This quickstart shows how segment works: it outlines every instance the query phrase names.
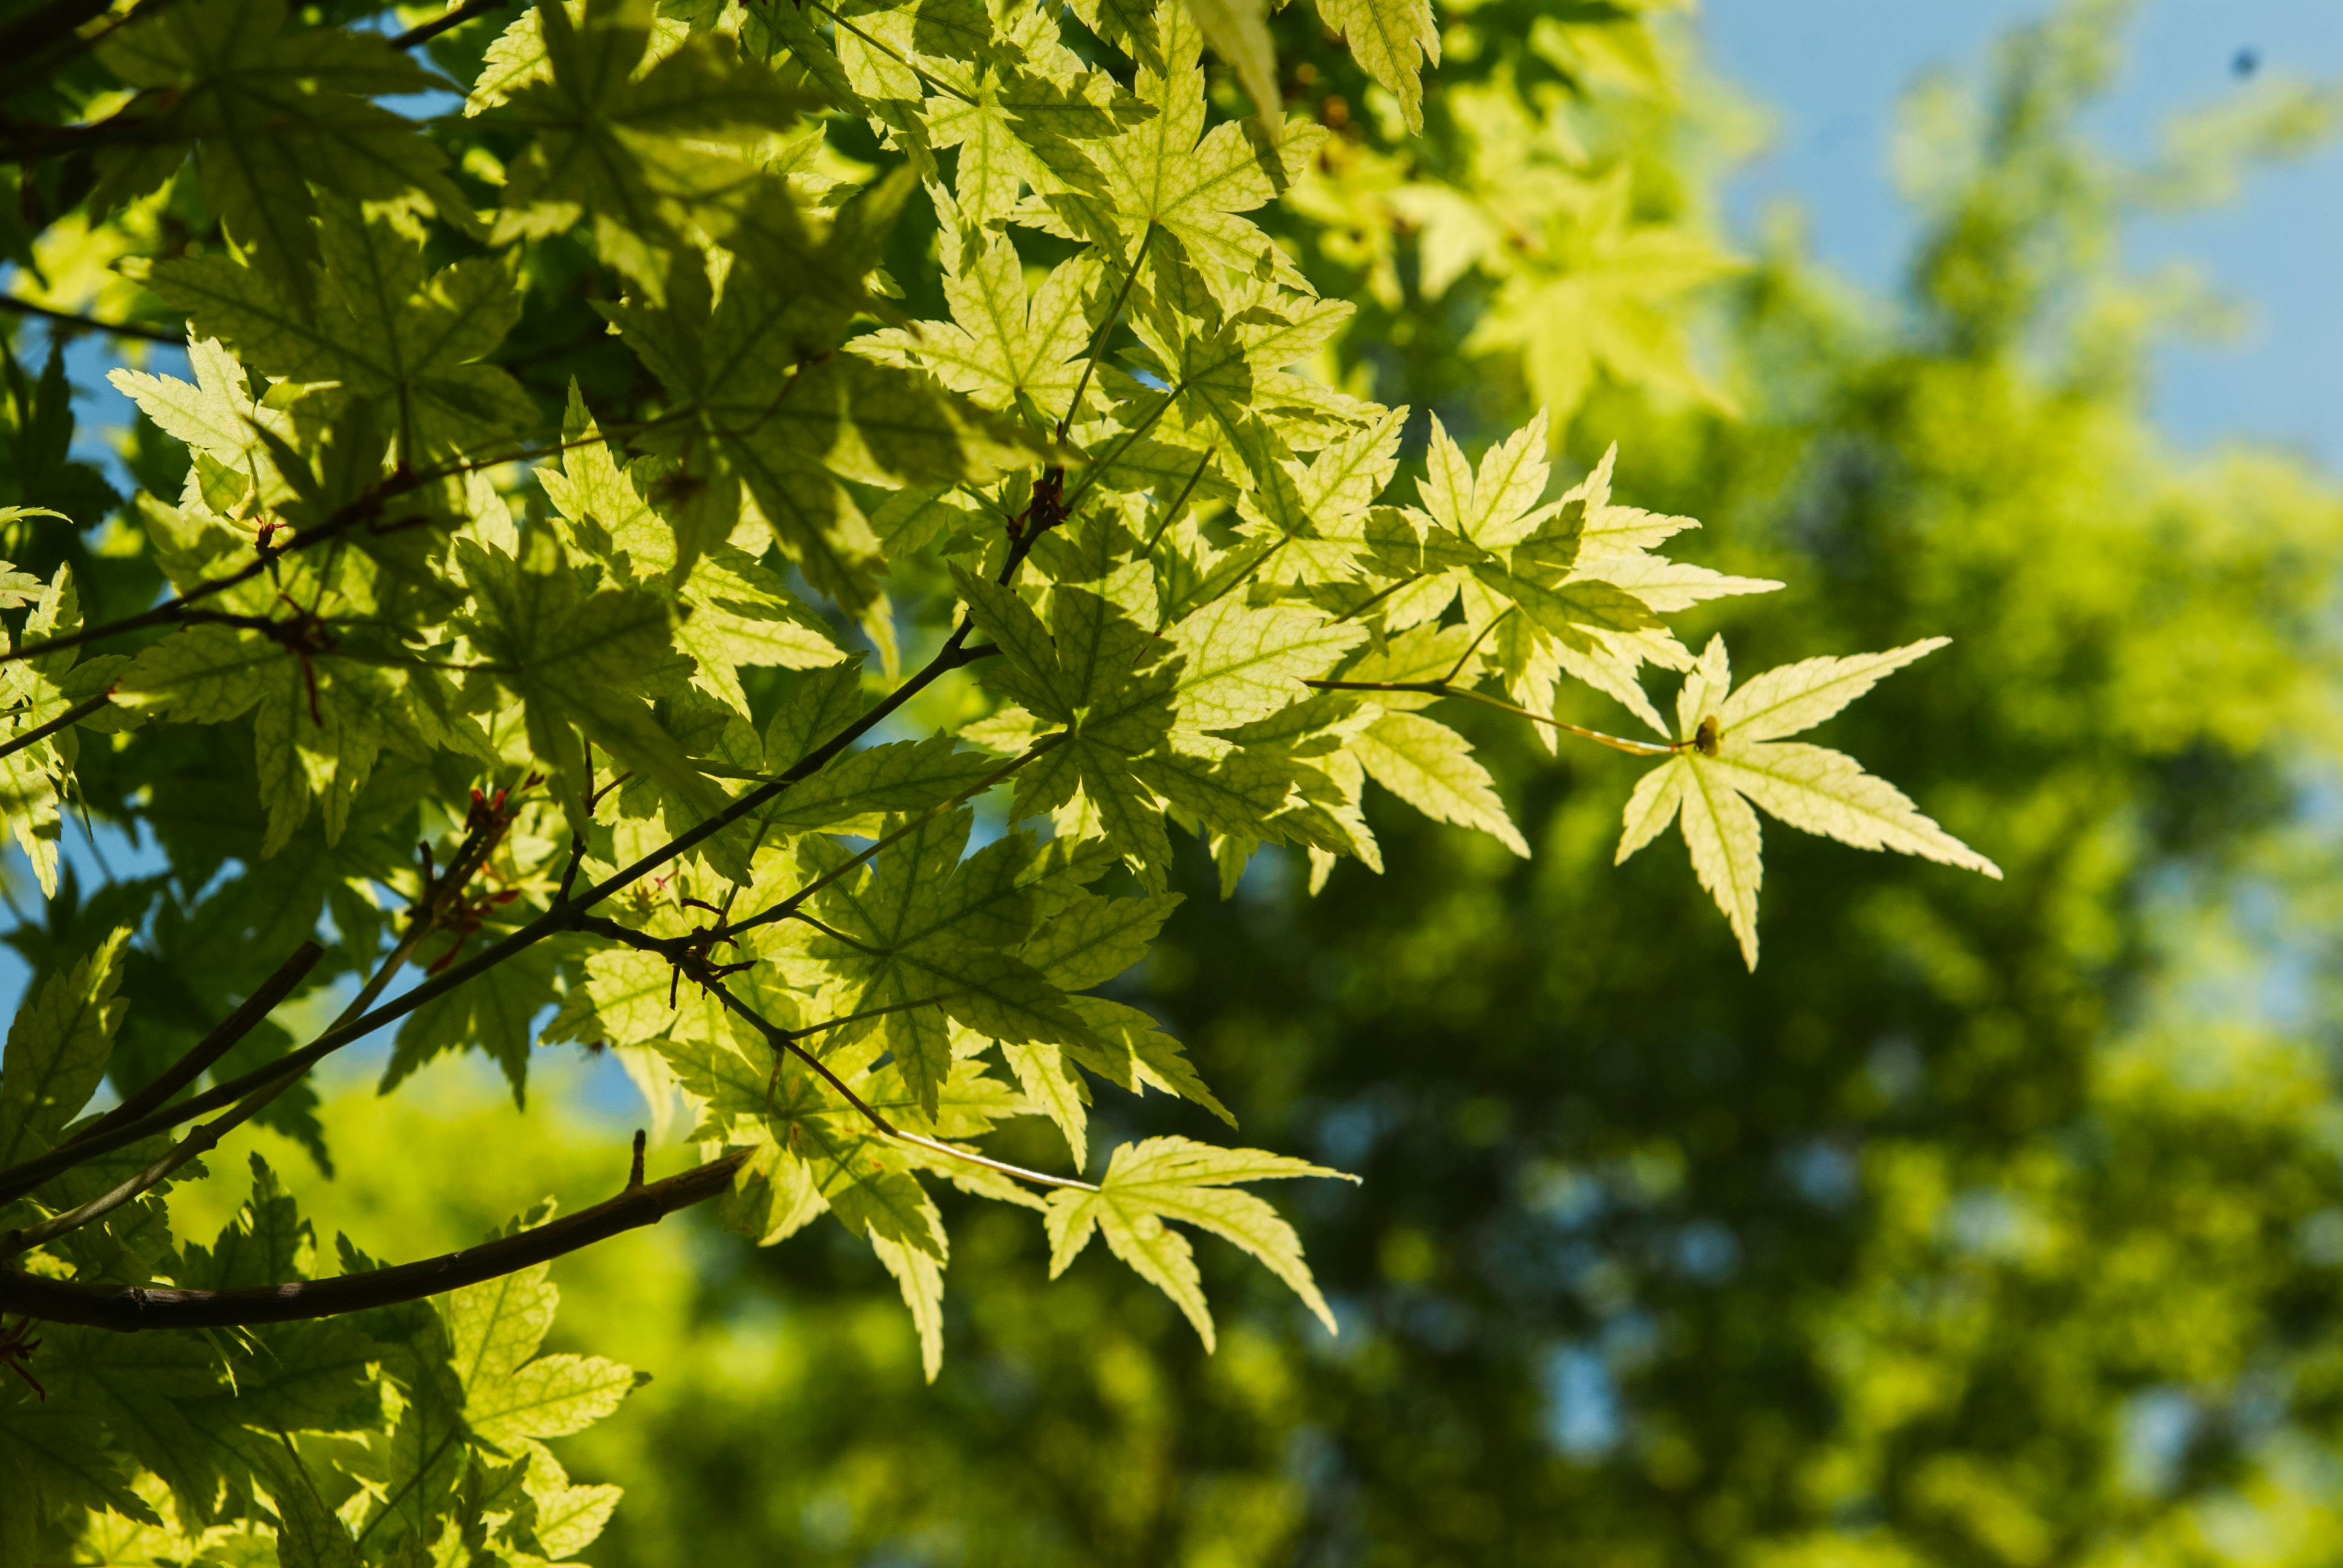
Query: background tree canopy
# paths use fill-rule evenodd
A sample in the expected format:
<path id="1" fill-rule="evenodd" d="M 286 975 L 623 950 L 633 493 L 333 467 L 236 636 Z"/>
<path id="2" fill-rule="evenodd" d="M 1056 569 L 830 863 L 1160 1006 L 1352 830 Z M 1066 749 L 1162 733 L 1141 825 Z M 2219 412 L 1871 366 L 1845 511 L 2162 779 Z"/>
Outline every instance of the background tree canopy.
<path id="1" fill-rule="evenodd" d="M 1662 4 L 1438 10 L 1436 56 L 1414 91 L 1410 6 L 1291 6 L 1271 17 L 1279 133 L 1322 140 L 1247 205 L 1032 223 L 994 254 L 997 222 L 1060 179 L 1031 127 L 1145 97 L 1137 10 L 1076 6 L 1114 77 L 1084 110 L 972 54 L 932 8 L 750 8 L 845 84 L 779 75 L 781 89 L 859 95 L 776 156 L 750 87 L 689 42 L 734 7 L 669 4 L 583 119 L 563 74 L 560 13 L 478 16 L 419 43 L 512 123 L 429 140 L 385 125 L 373 100 L 424 83 L 352 42 L 332 138 L 268 146 L 224 129 L 162 64 L 121 78 L 163 106 L 154 146 L 26 150 L 23 301 L 176 338 L 216 318 L 243 361 L 188 371 L 235 417 L 190 460 L 154 421 L 125 437 L 124 477 L 182 516 L 256 501 L 310 528 L 368 471 L 334 452 L 406 438 L 301 417 L 302 398 L 248 378 L 358 383 L 197 294 L 340 286 L 366 247 L 337 239 L 331 198 L 409 191 L 433 267 L 402 307 L 468 319 L 479 256 L 519 256 L 518 309 L 501 343 L 400 363 L 383 404 L 421 446 L 552 421 L 551 483 L 495 469 L 414 532 L 447 535 L 488 612 L 424 604 L 436 566 L 371 546 L 383 616 L 472 618 L 444 662 L 531 667 L 524 623 L 584 628 L 621 656 L 595 678 L 640 679 L 640 623 L 559 584 L 528 538 L 595 558 L 629 594 L 671 593 L 677 652 L 731 672 L 653 712 L 668 749 L 589 685 L 527 691 L 502 760 L 544 765 L 508 900 L 464 900 L 417 965 L 483 947 L 548 908 L 598 753 L 563 750 L 567 728 L 657 777 L 664 796 L 618 809 L 674 828 L 784 767 L 779 724 L 836 651 L 911 670 L 983 594 L 932 559 L 893 575 L 900 627 L 822 543 L 867 513 L 987 575 L 975 523 L 886 511 L 901 453 L 868 443 L 789 536 L 752 464 L 789 448 L 732 438 L 755 397 L 693 378 L 653 316 L 693 309 L 695 238 L 716 229 L 735 266 L 814 279 L 798 305 L 870 364 L 935 373 L 918 421 L 1012 476 L 986 493 L 1031 523 L 1060 412 L 1095 399 L 1089 460 L 1190 382 L 1147 310 L 1236 334 L 1246 314 L 1346 300 L 1357 312 L 1291 360 L 1309 377 L 1314 419 L 1413 411 L 1391 434 L 1406 470 L 1480 453 L 1544 412 L 1556 470 L 1544 494 L 1606 470 L 1620 502 L 1700 519 L 1678 552 L 1766 596 L 1652 606 L 1695 652 L 1721 628 L 1746 675 L 1796 660 L 1956 639 L 1835 720 L 1827 737 L 1998 863 L 2001 881 L 1775 831 L 1756 970 L 1681 860 L 1651 852 L 1615 866 L 1621 808 L 1652 764 L 1484 709 L 1433 709 L 1469 740 L 1511 820 L 1352 787 L 1382 862 L 1328 867 L 1322 843 L 1131 849 L 1101 906 L 1186 895 L 1105 1005 L 1141 1009 L 1186 1046 L 1195 1098 L 1099 1089 L 1086 1108 L 1023 1117 L 983 1144 L 1015 1169 L 1157 1138 L 1243 1143 L 1357 1175 L 1276 1195 L 1308 1251 L 1335 1337 L 1270 1272 L 1198 1246 L 1217 1349 L 1161 1294 L 1093 1248 L 1055 1279 L 1040 1219 L 931 1179 L 949 1296 L 924 1296 L 900 1234 L 828 1223 L 753 1250 L 701 1208 L 475 1294 L 77 1364 L 72 1335 L 9 1363 L 61 1383 L 40 1401 L 0 1365 L 0 1563 L 563 1558 L 606 1563 L 2311 1563 L 2335 1556 L 2343 1172 L 2324 975 L 2332 936 L 2337 570 L 2343 495 L 2270 454 L 2182 460 L 2142 412 L 2147 353 L 2190 300 L 2123 269 L 2123 216 L 2208 198 L 2328 133 L 2329 99 L 2280 81 L 2179 130 L 2166 161 L 2114 165 L 2076 119 L 2117 65 L 2116 8 L 2078 5 L 2003 45 L 1984 95 L 1916 94 L 1905 165 L 1928 220 L 1906 299 L 1859 297 L 1815 266 L 1790 226 L 1737 256 L 1715 234 L 1722 93 Z M 573 931 L 496 1000 L 403 1028 L 363 1078 L 281 1095 L 242 1131 L 270 1162 L 247 1183 L 239 1146 L 50 1273 L 228 1283 L 335 1273 L 337 1231 L 387 1261 L 474 1243 L 555 1193 L 565 1213 L 606 1198 L 625 1171 L 610 1040 L 663 1120 L 653 1159 L 687 1167 L 668 988 L 699 919 L 628 907 L 669 948 Z M 468 773 L 347 790 L 311 764 L 291 823 L 236 729 L 86 731 L 67 796 L 24 839 L 53 893 L 10 939 L 44 978 L 111 972 L 131 1002 L 114 1049 L 114 1082 L 135 1090 L 256 984 L 317 920 L 335 972 L 246 1038 L 213 1077 L 261 1070 L 342 1014 L 397 933 L 359 880 L 428 903 L 391 831 L 426 819 L 444 858 L 505 807 Z M 27 515 L 10 521 L 31 601 L 61 562 L 117 618 L 235 561 L 146 511 L 75 534 Z M 1278 526 L 1273 473 L 1184 407 L 1142 430 L 1188 466 L 1131 480 L 1130 516 L 1180 522 L 1203 452 L 1201 564 Z M 83 524 L 119 505 L 75 456 L 58 364 L 19 336 L 10 404 L 15 493 Z M 210 1520 L 117 1432 L 86 1455 L 70 1402 L 106 1396 L 243 1453 Z M 944 811 L 1030 741 L 951 676 L 915 719 L 990 749 L 883 799 Z M 290 734 L 382 700 L 304 622 L 268 639 Z M 967 326 L 970 291 L 1074 327 L 1040 369 L 955 358 L 910 323 Z M 930 137 L 954 197 L 856 219 L 964 87 L 966 123 Z M 703 475 L 757 494 L 781 544 L 761 567 L 709 518 Z M 1222 126 L 1268 95 L 1263 55 L 1219 34 L 1207 87 Z M 218 234 L 265 242 L 174 289 L 122 259 Z M 373 14 L 338 5 L 248 41 L 256 82 L 321 68 L 301 29 Z M 112 875 L 55 849 L 75 810 L 143 826 Z M 126 1483 L 171 1528 L 16 1500 Z M 913 1131 L 973 1135 L 906 1067 L 884 1103 Z M 755 233 L 745 162 L 816 216 L 803 235 Z M 1622 730 L 1622 708 L 1587 678 L 1547 686 L 1565 725 Z M 1282 246 L 1243 299 L 1226 221 L 1258 221 Z M 584 965 L 654 958 L 634 1026 Z M 441 1049 L 466 1045 L 536 1081 L 525 1112 Z M 1138 350 L 1072 379 L 1129 296 Z M 755 720 L 754 756 L 697 738 L 714 703 Z M 392 1391 L 382 1412 L 319 1412 L 338 1375 Z M 405 1449 L 436 1399 L 464 1468 Z M 401 1475 L 439 1492 L 437 1533 L 398 1521 Z M 649 427 L 698 407 L 718 465 Z M 1045 1099 L 1015 1054 L 980 1106 Z M 290 1430 L 216 1403 L 216 1366 Z M 1045 546 L 1034 569 L 1061 586 L 1101 581 Z M 551 1421 L 481 1392 L 542 1384 Z"/>

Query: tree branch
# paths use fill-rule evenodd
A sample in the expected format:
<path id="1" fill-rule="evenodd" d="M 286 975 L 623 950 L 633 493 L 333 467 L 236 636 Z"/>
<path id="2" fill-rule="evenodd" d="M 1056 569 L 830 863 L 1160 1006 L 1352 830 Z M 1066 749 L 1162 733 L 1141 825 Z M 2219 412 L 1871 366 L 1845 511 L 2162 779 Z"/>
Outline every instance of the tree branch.
<path id="1" fill-rule="evenodd" d="M 0 1268 L 0 1312 L 20 1313 L 37 1320 L 122 1331 L 227 1327 L 323 1318 L 416 1300 L 515 1272 L 645 1225 L 723 1193 L 748 1154 L 742 1150 L 660 1181 L 629 1187 L 601 1204 L 542 1226 L 465 1250 L 373 1272 L 225 1291 L 81 1285 Z"/>
<path id="2" fill-rule="evenodd" d="M 516 0 L 468 0 L 441 16 L 420 24 L 389 39 L 392 48 L 403 50 L 413 48 L 468 22 L 513 5 Z"/>
<path id="3" fill-rule="evenodd" d="M 18 1255 L 100 1218 L 157 1186 L 192 1161 L 212 1151 L 227 1133 L 262 1111 L 299 1080 L 301 1071 L 281 1070 L 216 1119 L 196 1129 L 157 1160 L 106 1192 L 73 1209 L 0 1238 L 0 1255 Z M 434 927 L 449 898 L 457 896 L 486 862 L 513 818 L 505 792 L 499 791 L 492 805 L 476 800 L 466 837 L 443 877 L 426 880 L 409 913 L 405 933 L 335 1021 L 344 1025 L 366 1011 Z"/>
<path id="4" fill-rule="evenodd" d="M 442 972 L 349 1022 L 328 1029 L 307 1046 L 255 1071 L 76 1144 L 0 1170 L 0 1194 L 21 1194 L 82 1161 L 229 1105 L 285 1074 L 300 1074 L 336 1051 L 412 1011 L 548 938 L 576 929 L 581 913 L 778 799 L 795 783 L 809 777 L 941 675 L 990 651 L 961 647 L 970 624 L 965 622 L 927 666 L 785 773 L 605 879 L 578 900 L 562 902 L 465 962 Z"/>
<path id="5" fill-rule="evenodd" d="M 300 984 L 322 956 L 323 950 L 316 941 L 306 941 L 236 1009 L 173 1065 L 108 1112 L 64 1141 L 67 1148 L 85 1138 L 108 1132 L 157 1110 L 226 1053 Z"/>
<path id="6" fill-rule="evenodd" d="M 0 310 L 32 317 L 84 329 L 181 347 L 186 346 L 186 335 L 126 323 L 112 322 L 43 307 L 12 296 L 0 295 Z"/>
<path id="7" fill-rule="evenodd" d="M 111 700 L 111 688 L 70 707 L 53 719 L 0 743 L 0 758 L 4 758 L 56 734 L 95 713 Z"/>

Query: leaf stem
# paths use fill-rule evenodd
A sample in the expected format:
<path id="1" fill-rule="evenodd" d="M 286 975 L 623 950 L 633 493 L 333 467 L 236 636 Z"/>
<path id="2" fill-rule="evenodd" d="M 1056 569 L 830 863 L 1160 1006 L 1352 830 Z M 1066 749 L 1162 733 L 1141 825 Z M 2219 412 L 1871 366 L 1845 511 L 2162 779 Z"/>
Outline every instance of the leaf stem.
<path id="1" fill-rule="evenodd" d="M 1471 701 L 1535 721 L 1629 754 L 1646 757 L 1672 755 L 1684 749 L 1683 744 L 1653 744 L 1618 737 L 1564 720 L 1477 691 L 1433 681 L 1388 682 L 1312 679 L 1303 683 L 1316 689 L 1332 690 L 1410 692 Z"/>
<path id="2" fill-rule="evenodd" d="M 1217 447 L 1210 447 L 1204 452 L 1196 467 L 1169 507 L 1163 518 L 1151 535 L 1140 554 L 1141 558 L 1150 558 L 1165 532 L 1176 522 L 1186 503 L 1216 455 Z"/>
<path id="3" fill-rule="evenodd" d="M 798 1043 L 793 1032 L 770 1022 L 719 985 L 710 988 L 725 1006 L 760 1031 L 776 1051 L 788 1050 L 809 1065 L 883 1137 L 1018 1179 L 1045 1186 L 1094 1191 L 1099 1188 L 1077 1179 L 1059 1177 L 996 1160 L 937 1139 L 902 1131 L 855 1092 L 834 1070 Z"/>
<path id="4" fill-rule="evenodd" d="M 963 91 L 936 77 L 890 45 L 867 33 L 821 0 L 804 0 L 808 5 L 831 18 L 835 25 L 850 33 L 873 48 L 894 59 L 914 74 L 920 81 L 971 107 L 978 106 L 977 101 Z"/>
<path id="5" fill-rule="evenodd" d="M 1148 254 L 1148 247 L 1158 226 L 1158 220 L 1151 216 L 1113 302 L 1094 335 L 1088 356 L 1065 414 L 1057 421 L 1056 438 L 1064 441 L 1070 424 L 1080 410 L 1084 394 Z"/>

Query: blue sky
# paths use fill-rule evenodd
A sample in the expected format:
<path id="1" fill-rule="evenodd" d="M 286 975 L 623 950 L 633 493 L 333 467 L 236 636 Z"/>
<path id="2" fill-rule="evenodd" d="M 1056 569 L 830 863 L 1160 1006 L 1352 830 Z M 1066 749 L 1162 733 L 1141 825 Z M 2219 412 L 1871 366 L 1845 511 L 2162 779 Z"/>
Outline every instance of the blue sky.
<path id="1" fill-rule="evenodd" d="M 1935 66 L 1978 72 L 1996 35 L 2052 9 L 2042 0 L 1707 0 L 1697 25 L 1714 68 L 1765 107 L 1775 120 L 1770 146 L 1733 180 L 1727 213 L 1745 235 L 1768 205 L 1787 198 L 1805 208 L 1817 253 L 1852 279 L 1882 292 L 1896 286 L 1913 233 L 1912 215 L 1896 191 L 1888 165 L 1896 103 L 1915 78 Z M 2343 463 L 2343 143 L 2298 164 L 2258 176 L 2237 204 L 2185 216 L 2138 221 L 2127 237 L 2127 253 L 2139 268 L 2187 260 L 2248 314 L 2243 335 L 2223 345 L 2175 345 L 2161 357 L 2156 414 L 2177 442 L 2191 447 L 2241 435 L 2298 447 L 2333 467 Z M 2250 49 L 2262 76 L 2282 73 L 2323 83 L 2343 79 L 2343 0 L 2147 0 L 2132 20 L 2128 64 L 2111 95 L 2088 116 L 2089 130 L 2114 155 L 2139 159 L 2156 148 L 2157 127 L 2172 115 L 2204 106 L 2237 89 L 2232 62 Z"/>

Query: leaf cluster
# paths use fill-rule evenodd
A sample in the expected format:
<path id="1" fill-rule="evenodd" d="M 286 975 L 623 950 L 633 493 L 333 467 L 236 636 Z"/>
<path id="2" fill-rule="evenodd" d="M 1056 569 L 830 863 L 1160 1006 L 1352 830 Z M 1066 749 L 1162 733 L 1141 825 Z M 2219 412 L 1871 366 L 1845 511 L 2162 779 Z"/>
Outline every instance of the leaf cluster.
<path id="1" fill-rule="evenodd" d="M 1802 829 L 1992 869 L 1840 753 L 1785 742 L 1926 648 L 1770 671 L 1731 696 L 1721 643 L 1696 660 L 1666 620 L 1700 601 L 1775 588 L 1660 553 L 1691 521 L 1614 503 L 1613 459 L 1561 484 L 1544 415 L 1471 460 L 1434 417 L 1422 472 L 1399 479 L 1409 417 L 1317 375 L 1354 308 L 1321 294 L 1256 219 L 1326 154 L 1324 127 L 1280 114 L 1266 19 L 1241 0 L 1073 7 L 557 1 L 415 44 L 239 0 L 152 0 L 85 36 L 27 157 L 64 159 L 53 193 L 121 247 L 53 251 L 51 287 L 101 265 L 156 319 L 184 323 L 190 379 L 123 366 L 112 380 L 141 409 L 137 491 L 119 512 L 11 509 L 30 531 L 0 595 L 25 608 L 0 673 L 7 818 L 52 902 L 40 989 L 12 1032 L 0 1084 L 1 1305 L 74 1324 L 8 1353 L 23 1386 L 0 1411 L 11 1519 L 0 1568 L 96 1530 L 176 1531 L 146 1552 L 224 1561 L 269 1540 L 286 1563 L 558 1558 L 598 1529 L 608 1490 L 571 1487 L 543 1442 L 608 1412 L 632 1381 L 612 1363 L 535 1353 L 553 1302 L 528 1234 L 417 1269 L 382 1269 L 342 1242 L 340 1277 L 381 1273 L 366 1310 L 309 1322 L 232 1315 L 257 1287 L 305 1301 L 316 1245 L 266 1170 L 242 1218 L 207 1249 L 173 1237 L 160 1194 L 255 1118 L 324 1146 L 303 1075 L 342 1047 L 396 1024 L 385 1090 L 447 1051 L 482 1051 L 523 1095 L 533 1049 L 572 1042 L 614 1052 L 705 1162 L 679 1186 L 632 1177 L 581 1240 L 718 1193 L 730 1224 L 771 1244 L 829 1215 L 894 1275 L 936 1375 L 949 1247 L 936 1183 L 1036 1211 L 1062 1271 L 1094 1236 L 1214 1339 L 1186 1226 L 1255 1256 L 1332 1329 L 1292 1227 L 1245 1182 L 1336 1173 L 1285 1156 L 1170 1137 L 1096 1151 L 1089 1110 L 1100 1088 L 1172 1094 L 1233 1122 L 1177 1041 L 1114 990 L 1172 911 L 1171 869 L 1192 839 L 1231 894 L 1262 852 L 1382 869 L 1366 789 L 1530 851 L 1444 702 L 1501 708 L 1543 729 L 1660 760 L 1628 804 L 1623 855 L 1680 816 L 1695 866 L 1755 963 L 1756 805 Z M 1344 3 L 1325 14 L 1415 125 L 1417 64 L 1439 51 L 1428 6 Z M 56 849 L 69 807 L 153 832 L 166 869 L 81 896 Z M 327 1023 L 305 1043 L 248 1006 L 277 965 Z M 1572 686 L 1615 701 L 1663 737 L 1625 740 L 1563 717 Z M 462 109 L 426 125 L 392 106 L 454 78 Z M 1216 116 L 1208 42 L 1256 109 Z M 62 536 L 99 527 L 109 574 L 80 569 Z M 1672 729 L 1644 689 L 1650 669 L 1684 677 Z M 85 576 L 129 602 L 99 619 L 77 598 Z M 415 1296 L 528 1256 L 425 1307 Z M 178 243 L 136 243 L 167 212 Z"/>

